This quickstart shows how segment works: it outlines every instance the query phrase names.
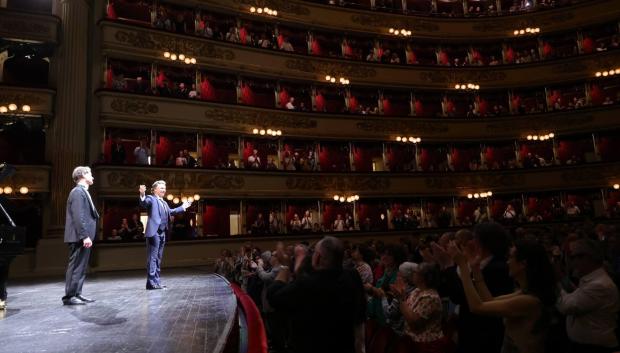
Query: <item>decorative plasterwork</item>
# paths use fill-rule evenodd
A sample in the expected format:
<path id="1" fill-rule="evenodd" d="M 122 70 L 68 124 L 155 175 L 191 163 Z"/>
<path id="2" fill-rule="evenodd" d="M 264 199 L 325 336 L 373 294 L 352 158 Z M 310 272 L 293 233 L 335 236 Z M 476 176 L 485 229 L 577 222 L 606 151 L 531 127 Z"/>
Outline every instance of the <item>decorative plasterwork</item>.
<path id="1" fill-rule="evenodd" d="M 345 63 L 321 61 L 308 59 L 288 59 L 285 64 L 286 68 L 293 70 L 321 75 L 330 74 L 328 75 L 343 76 L 349 78 L 371 78 L 376 77 L 377 73 L 375 69 L 367 67 L 362 63 L 349 64 Z"/>
<path id="2" fill-rule="evenodd" d="M 274 128 L 312 129 L 317 128 L 317 121 L 303 116 L 296 116 L 293 114 L 288 114 L 270 111 L 258 111 L 234 109 L 228 109 L 215 107 L 205 108 L 204 116 L 208 118 L 220 122 L 245 125 L 258 126 L 268 126 Z"/>
<path id="3" fill-rule="evenodd" d="M 170 35 L 139 30 L 126 31 L 118 29 L 114 35 L 115 39 L 121 43 L 125 43 L 133 47 L 137 48 L 161 51 L 170 51 L 181 52 L 187 55 L 201 57 L 229 60 L 235 59 L 235 55 L 233 51 L 227 49 L 219 48 L 210 42 Z"/>
<path id="4" fill-rule="evenodd" d="M 411 117 L 412 121 L 404 121 L 402 120 L 386 122 L 385 120 L 381 121 L 377 120 L 358 122 L 356 125 L 359 130 L 371 132 L 393 134 L 407 134 L 411 133 L 422 134 L 431 134 L 435 135 L 448 132 L 450 129 L 448 124 L 437 122 L 426 122 L 414 121 L 415 117 Z"/>
<path id="5" fill-rule="evenodd" d="M 106 181 L 109 186 L 115 188 L 133 188 L 137 189 L 140 184 L 145 184 L 149 185 L 157 180 L 166 180 L 167 188 L 173 190 L 184 190 L 219 189 L 225 190 L 238 189 L 244 187 L 245 183 L 244 177 L 239 175 L 222 175 L 210 173 L 198 173 L 194 171 L 162 171 L 134 170 L 128 170 L 124 171 L 112 171 L 106 175 Z"/>
<path id="6" fill-rule="evenodd" d="M 136 115 L 141 115 L 158 114 L 159 108 L 157 105 L 144 100 L 136 99 L 129 99 L 115 98 L 110 104 L 111 108 L 116 112 L 129 114 Z"/>
<path id="7" fill-rule="evenodd" d="M 319 190 L 342 191 L 352 192 L 359 191 L 371 191 L 386 190 L 390 188 L 390 179 L 386 177 L 372 176 L 345 176 L 341 175 L 335 176 L 309 176 L 291 176 L 286 178 L 286 187 L 290 190 L 311 190 L 315 191 Z"/>

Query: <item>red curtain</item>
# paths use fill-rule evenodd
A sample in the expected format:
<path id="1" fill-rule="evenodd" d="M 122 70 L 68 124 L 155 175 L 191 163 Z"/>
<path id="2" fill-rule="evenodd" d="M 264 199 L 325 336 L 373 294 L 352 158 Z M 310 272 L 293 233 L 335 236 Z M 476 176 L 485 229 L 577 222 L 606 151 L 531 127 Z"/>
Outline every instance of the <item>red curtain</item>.
<path id="1" fill-rule="evenodd" d="M 520 157 L 522 162 L 529 152 L 533 155 L 537 154 L 542 157 L 549 163 L 553 160 L 553 149 L 550 141 L 540 143 L 533 143 L 527 144 L 525 143 L 520 146 Z"/>
<path id="2" fill-rule="evenodd" d="M 504 58 L 506 63 L 514 63 L 515 59 L 515 54 L 513 48 L 509 47 L 508 47 L 505 52 Z"/>
<path id="3" fill-rule="evenodd" d="M 562 93 L 558 90 L 552 90 L 549 95 L 548 101 L 552 107 L 558 99 L 559 99 L 561 103 Z"/>
<path id="4" fill-rule="evenodd" d="M 607 205 L 609 208 L 613 208 L 620 200 L 620 191 L 610 191 L 608 195 L 606 201 L 607 201 Z"/>
<path id="5" fill-rule="evenodd" d="M 217 100 L 216 90 L 207 77 L 201 81 L 200 90 L 200 97 L 202 100 L 206 100 L 213 101 Z"/>
<path id="6" fill-rule="evenodd" d="M 580 141 L 560 141 L 557 146 L 557 156 L 559 160 L 563 163 L 574 155 L 578 157 L 583 160 L 585 153 L 590 152 L 593 150 L 592 142 L 588 141 Z"/>
<path id="7" fill-rule="evenodd" d="M 289 100 L 290 96 L 287 90 L 283 88 L 283 89 L 280 90 L 279 95 L 280 107 L 284 109 Z"/>
<path id="8" fill-rule="evenodd" d="M 620 149 L 620 138 L 605 137 L 601 137 L 598 141 L 598 147 L 599 153 L 603 161 L 612 161 L 619 160 L 620 156 L 618 152 Z"/>
<path id="9" fill-rule="evenodd" d="M 246 40 L 248 39 L 248 32 L 245 26 L 242 26 L 239 31 L 239 33 L 240 43 L 245 45 L 246 44 L 247 44 Z"/>
<path id="10" fill-rule="evenodd" d="M 251 106 L 256 105 L 256 102 L 255 95 L 252 89 L 248 84 L 244 83 L 242 83 L 241 92 L 241 100 L 242 104 L 251 105 Z"/>
<path id="11" fill-rule="evenodd" d="M 467 200 L 461 200 L 458 202 L 457 209 L 457 218 L 460 222 L 464 221 L 467 216 L 472 223 L 474 220 L 474 212 L 477 206 L 473 201 Z"/>
<path id="12" fill-rule="evenodd" d="M 480 116 L 486 116 L 486 115 L 488 111 L 489 104 L 488 103 L 485 99 L 479 98 L 478 101 L 478 109 Z"/>
<path id="13" fill-rule="evenodd" d="M 592 53 L 594 50 L 594 43 L 593 39 L 589 37 L 585 37 L 582 42 L 582 49 L 584 53 Z"/>
<path id="14" fill-rule="evenodd" d="M 128 204 L 124 204 L 120 205 L 116 204 L 106 205 L 103 218 L 103 233 L 104 239 L 108 238 L 111 234 L 113 229 L 119 229 L 121 225 L 123 218 L 127 218 L 130 222 L 134 213 L 140 214 L 140 209 L 137 205 L 133 206 Z"/>
<path id="15" fill-rule="evenodd" d="M 358 222 L 361 229 L 367 217 L 370 219 L 370 228 L 373 230 L 387 230 L 387 216 L 385 208 L 381 204 L 373 203 L 360 202 L 356 204 L 357 208 L 356 210 Z M 380 218 L 383 213 L 384 218 L 382 219 Z"/>
<path id="16" fill-rule="evenodd" d="M 355 112 L 359 104 L 359 103 L 356 97 L 352 95 L 351 95 L 349 99 L 349 111 L 351 112 Z"/>
<path id="17" fill-rule="evenodd" d="M 418 99 L 416 99 L 414 104 L 415 106 L 415 114 L 418 116 L 424 116 L 426 112 L 424 111 L 424 107 L 423 102 Z"/>
<path id="18" fill-rule="evenodd" d="M 112 68 L 111 67 L 108 67 L 107 71 L 106 69 L 106 84 L 105 88 L 110 89 L 113 87 L 114 76 L 114 72 Z"/>
<path id="19" fill-rule="evenodd" d="M 403 166 L 407 164 L 413 164 L 415 167 L 415 150 L 411 146 L 391 144 L 386 149 L 386 157 L 388 166 L 391 172 L 396 172 L 404 170 Z"/>
<path id="20" fill-rule="evenodd" d="M 115 2 L 111 1 L 110 0 L 107 6 L 107 17 L 110 19 L 116 20 L 117 18 L 117 16 L 115 8 Z"/>
<path id="21" fill-rule="evenodd" d="M 321 93 L 317 93 L 316 98 L 315 96 L 316 111 L 322 112 L 324 111 L 326 106 L 324 97 Z"/>
<path id="22" fill-rule="evenodd" d="M 349 155 L 348 150 L 343 144 L 342 146 L 336 145 L 321 145 L 319 153 L 319 163 L 322 171 L 346 171 L 350 169 L 349 164 Z"/>
<path id="23" fill-rule="evenodd" d="M 230 219 L 231 207 L 227 204 L 205 204 L 203 214 L 203 234 L 207 235 L 230 236 Z"/>
<path id="24" fill-rule="evenodd" d="M 545 42 L 543 46 L 543 56 L 544 58 L 548 58 L 553 54 L 554 50 L 550 43 L 549 42 Z"/>
<path id="25" fill-rule="evenodd" d="M 324 55 L 322 47 L 320 43 L 317 39 L 313 39 L 311 43 L 311 53 L 314 55 Z"/>
<path id="26" fill-rule="evenodd" d="M 255 141 L 250 141 L 246 140 L 245 142 L 244 140 L 243 159 L 244 163 L 248 163 L 247 162 L 248 157 L 252 155 L 255 148 L 258 152 L 257 154 L 259 157 L 261 162 L 260 169 L 265 169 L 267 162 L 267 156 L 269 152 L 266 148 L 264 144 L 258 143 Z"/>
<path id="27" fill-rule="evenodd" d="M 451 159 L 452 165 L 455 171 L 464 171 L 469 170 L 469 163 L 474 159 L 479 160 L 479 153 L 472 149 L 463 149 L 453 148 L 451 151 Z"/>
<path id="28" fill-rule="evenodd" d="M 598 84 L 591 84 L 590 89 L 590 98 L 593 105 L 601 105 L 604 101 L 604 93 L 603 91 Z"/>
<path id="29" fill-rule="evenodd" d="M 450 59 L 448 54 L 443 50 L 442 49 L 439 53 L 439 64 L 442 65 L 450 65 Z"/>
<path id="30" fill-rule="evenodd" d="M 133 153 L 134 149 L 139 146 L 139 141 L 126 140 L 121 142 L 125 150 L 126 157 L 125 160 L 126 164 L 135 164 L 135 157 Z M 111 156 L 113 140 L 112 137 L 108 137 L 104 142 L 104 156 L 106 164 L 111 162 Z"/>
<path id="31" fill-rule="evenodd" d="M 356 171 L 371 172 L 372 170 L 372 160 L 375 156 L 377 151 L 373 150 L 372 146 L 365 146 L 354 146 L 353 151 L 353 156 L 354 160 L 353 161 Z"/>

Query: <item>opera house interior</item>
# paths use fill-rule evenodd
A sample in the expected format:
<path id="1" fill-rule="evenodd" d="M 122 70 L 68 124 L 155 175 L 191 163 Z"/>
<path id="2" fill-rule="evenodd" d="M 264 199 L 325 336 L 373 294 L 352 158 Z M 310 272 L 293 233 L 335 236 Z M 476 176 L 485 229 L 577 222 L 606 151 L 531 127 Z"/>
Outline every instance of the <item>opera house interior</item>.
<path id="1" fill-rule="evenodd" d="M 299 353 L 314 352 L 458 353 L 620 352 L 618 323 L 620 267 L 620 0 L 0 0 L 0 167 L 0 201 L 15 226 L 0 214 L 0 234 L 21 234 L 22 249 L 11 256 L 7 296 L 0 297 L 0 345 L 14 352 L 203 352 Z M 99 300 L 73 309 L 61 305 L 67 261 L 66 227 L 77 166 L 89 166 L 95 181 L 87 192 L 97 217 L 85 288 Z M 162 238 L 167 243 L 162 265 L 166 291 L 144 291 L 145 246 L 151 216 L 138 187 L 156 188 L 159 180 L 166 182 L 161 199 L 172 212 Z M 77 331 L 89 331 L 89 345 L 76 338 Z M 24 334 L 25 330 L 50 332 L 35 338 Z"/>

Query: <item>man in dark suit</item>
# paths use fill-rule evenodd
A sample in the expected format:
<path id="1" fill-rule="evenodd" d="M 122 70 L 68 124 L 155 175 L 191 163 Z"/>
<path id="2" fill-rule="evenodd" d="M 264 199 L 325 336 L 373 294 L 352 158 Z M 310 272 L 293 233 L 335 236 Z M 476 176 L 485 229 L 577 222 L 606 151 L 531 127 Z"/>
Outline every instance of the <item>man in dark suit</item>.
<path id="1" fill-rule="evenodd" d="M 140 198 L 140 206 L 148 209 L 148 219 L 145 233 L 147 249 L 147 277 L 146 290 L 164 289 L 160 281 L 160 270 L 165 242 L 166 233 L 170 227 L 170 216 L 176 214 L 181 213 L 191 206 L 191 201 L 185 202 L 180 206 L 171 210 L 164 198 L 166 191 L 166 183 L 160 179 L 152 185 L 152 195 L 145 196 L 146 186 L 141 184 L 139 188 Z"/>
<path id="2" fill-rule="evenodd" d="M 70 192 L 67 203 L 64 242 L 68 244 L 70 252 L 66 275 L 66 282 L 65 295 L 62 299 L 64 305 L 81 305 L 93 302 L 95 301 L 82 296 L 82 288 L 85 278 L 90 252 L 96 232 L 97 222 L 99 216 L 88 190 L 89 186 L 93 184 L 94 180 L 89 167 L 80 166 L 75 168 L 72 174 L 72 178 L 77 185 Z"/>

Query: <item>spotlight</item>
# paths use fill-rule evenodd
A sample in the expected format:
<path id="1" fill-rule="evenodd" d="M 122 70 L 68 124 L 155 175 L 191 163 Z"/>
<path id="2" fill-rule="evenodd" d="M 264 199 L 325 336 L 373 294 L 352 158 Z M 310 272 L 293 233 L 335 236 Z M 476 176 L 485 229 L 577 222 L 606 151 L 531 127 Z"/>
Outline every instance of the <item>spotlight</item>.
<path id="1" fill-rule="evenodd" d="M 194 200 L 193 196 L 189 196 L 187 199 L 188 202 L 193 202 Z"/>
<path id="2" fill-rule="evenodd" d="M 409 137 L 409 139 L 408 140 L 413 143 L 414 141 L 415 143 L 415 141 L 414 137 Z"/>
<path id="3" fill-rule="evenodd" d="M 609 75 L 608 71 L 603 71 L 602 76 L 605 77 Z"/>
<path id="4" fill-rule="evenodd" d="M 331 77 L 330 81 L 331 83 L 335 83 L 336 81 L 335 77 Z"/>
<path id="5" fill-rule="evenodd" d="M 401 142 L 402 141 L 402 137 L 401 136 L 397 136 L 396 139 L 396 141 Z"/>
<path id="6" fill-rule="evenodd" d="M 273 134 L 272 133 L 272 130 L 271 129 L 267 129 L 266 133 L 269 135 Z"/>
<path id="7" fill-rule="evenodd" d="M 455 87 L 455 89 L 460 89 L 460 85 L 458 84 L 456 84 Z"/>
<path id="8" fill-rule="evenodd" d="M 395 35 L 399 35 L 400 34 L 399 30 L 395 30 L 394 33 Z"/>
<path id="9" fill-rule="evenodd" d="M 277 16 L 278 14 L 277 10 L 273 10 L 272 14 L 273 16 Z"/>
<path id="10" fill-rule="evenodd" d="M 183 196 L 181 199 L 182 202 L 184 203 L 188 201 L 187 197 Z"/>
<path id="11" fill-rule="evenodd" d="M 524 34 L 525 32 L 523 29 L 519 31 L 519 34 Z"/>
<path id="12" fill-rule="evenodd" d="M 259 8 L 255 11 L 259 14 L 261 14 L 263 11 L 263 9 L 261 8 Z"/>
<path id="13" fill-rule="evenodd" d="M 515 30 L 514 33 L 515 37 L 517 35 L 519 35 L 519 30 Z"/>
<path id="14" fill-rule="evenodd" d="M 600 72 L 596 72 L 595 75 L 597 77 L 599 77 L 603 74 Z"/>
<path id="15" fill-rule="evenodd" d="M 492 192 L 490 191 L 488 191 L 487 194 L 488 197 L 491 197 L 492 196 Z"/>
<path id="16" fill-rule="evenodd" d="M 392 34 L 395 32 L 394 28 L 389 28 L 388 32 Z"/>
<path id="17" fill-rule="evenodd" d="M 554 136 L 554 133 L 550 133 L 549 136 L 550 138 L 554 138 L 555 134 Z"/>

